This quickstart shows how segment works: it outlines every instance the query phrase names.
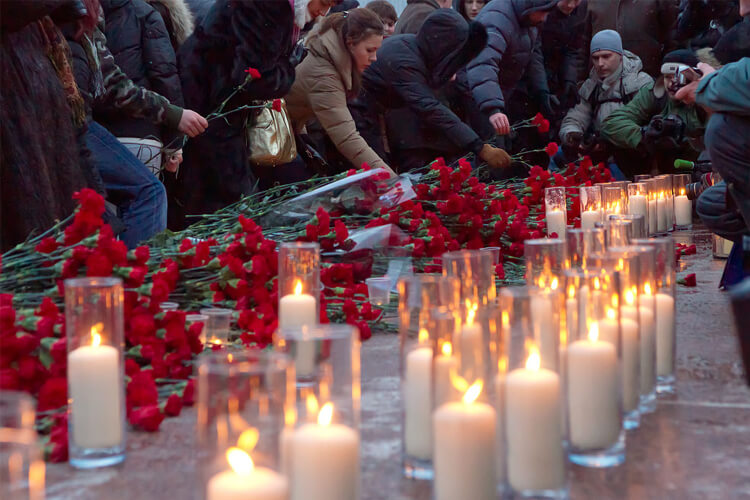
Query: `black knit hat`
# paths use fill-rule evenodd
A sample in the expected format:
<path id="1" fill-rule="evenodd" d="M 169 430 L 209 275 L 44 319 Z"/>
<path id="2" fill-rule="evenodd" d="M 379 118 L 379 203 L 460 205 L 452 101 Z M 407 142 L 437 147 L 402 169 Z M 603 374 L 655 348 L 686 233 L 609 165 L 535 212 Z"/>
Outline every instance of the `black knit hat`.
<path id="1" fill-rule="evenodd" d="M 699 61 L 697 57 L 693 51 L 688 49 L 679 49 L 666 54 L 663 59 L 662 64 L 669 63 L 681 63 L 693 67 L 697 66 Z"/>

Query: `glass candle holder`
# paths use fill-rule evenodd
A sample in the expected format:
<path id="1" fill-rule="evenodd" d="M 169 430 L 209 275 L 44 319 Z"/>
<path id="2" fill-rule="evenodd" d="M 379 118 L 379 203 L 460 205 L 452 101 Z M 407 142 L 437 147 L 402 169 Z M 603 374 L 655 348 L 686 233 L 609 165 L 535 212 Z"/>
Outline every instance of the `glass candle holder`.
<path id="1" fill-rule="evenodd" d="M 487 252 L 482 252 L 478 250 L 461 250 L 453 252 L 448 252 L 442 255 L 442 272 L 444 276 L 451 276 L 457 278 L 460 284 L 460 296 L 461 304 L 465 303 L 467 300 L 480 306 L 493 303 L 496 298 L 495 269 L 493 262 L 493 255 Z"/>
<path id="2" fill-rule="evenodd" d="M 561 239 L 533 239 L 524 241 L 524 256 L 526 272 L 525 271 L 527 284 L 537 286 L 543 288 L 554 285 L 556 289 L 562 276 L 562 272 L 570 266 L 566 256 L 565 242 Z"/>
<path id="3" fill-rule="evenodd" d="M 200 310 L 200 314 L 207 317 L 204 328 L 206 336 L 206 343 L 219 345 L 228 343 L 229 339 L 230 326 L 232 315 L 232 310 L 221 308 L 204 308 Z"/>
<path id="4" fill-rule="evenodd" d="M 34 429 L 35 417 L 34 402 L 29 394 L 5 390 L 0 392 L 0 498 L 4 499 L 45 500 L 45 466 L 41 451 L 37 442 L 37 435 Z"/>
<path id="5" fill-rule="evenodd" d="M 206 325 L 209 319 L 209 316 L 202 314 L 189 314 L 185 316 L 186 326 L 190 327 L 192 324 L 201 323 L 200 341 L 205 345 L 207 342 L 206 329 Z"/>
<path id="6" fill-rule="evenodd" d="M 279 353 L 254 351 L 230 353 L 224 352 L 207 353 L 199 359 L 198 374 L 197 437 L 201 479 L 200 499 L 209 500 L 251 498 L 261 500 L 288 499 L 291 489 L 291 483 L 284 468 L 291 459 L 284 447 L 285 417 L 289 412 L 290 420 L 294 418 L 294 389 L 293 368 L 287 357 Z"/>
<path id="7" fill-rule="evenodd" d="M 690 174 L 675 174 L 673 179 L 675 222 L 676 229 L 683 230 L 692 228 L 692 201 L 688 199 L 686 192 L 686 185 L 692 182 Z"/>
<path id="8" fill-rule="evenodd" d="M 565 237 L 565 233 L 567 226 L 567 209 L 565 187 L 550 187 L 545 189 L 545 217 L 548 238 L 555 236 L 561 239 Z"/>
<path id="9" fill-rule="evenodd" d="M 605 217 L 612 214 L 620 215 L 621 214 L 626 213 L 626 209 L 624 205 L 625 195 L 624 197 L 622 188 L 616 185 L 607 185 L 602 188 L 602 196 L 604 213 Z"/>
<path id="10" fill-rule="evenodd" d="M 544 357 L 559 358 L 559 353 L 545 353 L 539 344 L 538 330 L 531 321 L 534 316 L 534 300 L 540 292 L 530 287 L 503 288 L 499 299 L 503 310 L 503 326 L 509 341 L 509 352 L 505 370 L 499 371 L 497 387 L 503 402 L 502 425 L 506 442 L 504 448 L 508 489 L 519 496 L 532 497 L 565 498 L 567 494 L 566 462 L 563 444 L 565 437 L 563 419 L 563 381 L 559 372 L 545 367 L 555 362 Z M 544 457 L 545 467 L 539 467 L 539 457 Z"/>
<path id="11" fill-rule="evenodd" d="M 122 280 L 115 278 L 77 278 L 65 280 L 65 314 L 66 318 L 68 395 L 69 405 L 69 462 L 76 468 L 94 468 L 116 464 L 125 460 L 125 399 L 123 347 L 123 295 Z"/>
<path id="12" fill-rule="evenodd" d="M 666 186 L 664 180 L 661 178 L 654 178 L 649 182 L 650 210 L 653 206 L 656 217 L 656 221 L 655 232 L 651 234 L 666 234 L 668 228 L 667 217 L 667 200 L 664 191 Z"/>
<path id="13" fill-rule="evenodd" d="M 491 254 L 493 266 L 494 265 L 500 264 L 501 247 L 485 247 L 480 249 L 480 252 Z"/>
<path id="14" fill-rule="evenodd" d="M 304 242 L 284 242 L 279 245 L 278 266 L 279 264 L 278 285 L 279 304 L 278 311 L 278 318 L 279 328 L 307 326 L 313 326 L 319 324 L 320 282 L 320 249 L 318 243 Z"/>
<path id="15" fill-rule="evenodd" d="M 311 328 L 303 327 L 304 339 L 312 342 L 316 350 L 314 377 L 306 379 L 304 384 L 300 384 L 300 376 L 297 372 L 295 425 L 292 432 L 288 417 L 286 431 L 281 440 L 282 454 L 287 457 L 291 489 L 290 500 L 356 500 L 360 498 L 360 419 L 361 397 L 361 367 L 359 333 L 357 329 L 348 325 L 322 325 Z M 300 337 L 301 331 L 280 330 L 276 348 L 287 352 L 294 357 L 294 345 Z M 298 358 L 295 363 L 298 368 L 300 363 Z"/>
<path id="16" fill-rule="evenodd" d="M 623 250 L 638 256 L 639 281 L 637 302 L 640 327 L 640 350 L 641 354 L 640 365 L 640 402 L 639 409 L 641 414 L 653 412 L 656 407 L 656 320 L 655 297 L 656 292 L 655 275 L 655 251 L 652 247 L 631 245 Z"/>
<path id="17" fill-rule="evenodd" d="M 457 312 L 460 307 L 460 284 L 457 278 L 450 276 L 445 276 L 438 274 L 421 273 L 401 278 L 397 285 L 399 297 L 398 313 L 399 317 L 399 331 L 401 336 L 407 335 L 416 336 L 419 330 L 427 327 L 427 313 L 431 308 L 440 307 L 446 307 L 452 314 L 456 314 L 454 321 L 458 320 Z"/>
<path id="18" fill-rule="evenodd" d="M 175 302 L 162 302 L 160 305 L 161 310 L 165 312 L 170 311 L 175 311 L 179 309 L 179 304 Z"/>
<path id="19" fill-rule="evenodd" d="M 623 415 L 623 427 L 627 430 L 637 429 L 640 424 L 640 380 L 641 374 L 640 363 L 641 359 L 640 334 L 640 317 L 638 313 L 638 288 L 640 283 L 639 266 L 639 258 L 637 254 L 628 252 L 620 247 L 592 257 L 591 262 L 609 274 L 617 273 L 618 285 L 617 294 L 618 302 L 611 305 L 619 317 L 621 364 L 621 399 Z"/>
<path id="20" fill-rule="evenodd" d="M 391 278 L 387 277 L 371 277 L 366 279 L 366 283 L 368 290 L 369 300 L 372 305 L 377 306 L 385 306 L 389 304 L 390 300 L 390 291 L 392 284 Z"/>
<path id="21" fill-rule="evenodd" d="M 458 330 L 453 333 L 452 342 L 439 337 L 446 335 L 445 328 L 438 329 L 433 358 L 433 402 L 432 423 L 434 475 L 433 487 L 434 499 L 439 500 L 461 498 L 492 499 L 497 498 L 499 485 L 504 469 L 497 455 L 502 444 L 502 437 L 498 429 L 499 419 L 498 404 L 501 386 L 497 385 L 498 377 L 493 357 L 504 352 L 494 341 L 500 336 L 493 337 L 487 322 L 491 311 L 500 312 L 495 304 L 484 306 L 484 314 L 473 307 L 469 308 L 469 314 L 475 314 L 474 318 L 465 318 Z M 449 321 L 442 319 L 443 325 L 449 326 Z"/>
<path id="22" fill-rule="evenodd" d="M 619 294 L 618 273 L 596 270 L 576 272 L 566 275 L 566 309 L 577 313 L 578 319 L 568 330 L 570 336 L 566 351 L 565 380 L 568 432 L 568 456 L 573 463 L 589 467 L 613 467 L 625 461 L 625 438 L 622 418 L 621 387 L 622 353 L 618 313 Z"/>
<path id="23" fill-rule="evenodd" d="M 567 249 L 571 268 L 588 268 L 588 257 L 593 254 L 600 253 L 606 250 L 606 231 L 602 228 L 595 227 L 591 229 L 568 229 L 566 241 Z"/>
<path id="24" fill-rule="evenodd" d="M 646 238 L 648 234 L 647 220 L 642 214 L 624 214 L 622 215 L 610 215 L 609 220 L 616 220 L 629 221 L 631 224 L 629 231 L 630 238 Z"/>
<path id="25" fill-rule="evenodd" d="M 664 194 L 665 206 L 665 214 L 667 230 L 669 232 L 674 230 L 675 219 L 674 206 L 674 195 L 673 176 L 670 174 L 663 174 L 655 178 L 660 181 L 661 190 Z"/>
<path id="26" fill-rule="evenodd" d="M 602 190 L 598 184 L 593 186 L 581 186 L 579 189 L 579 197 L 581 220 L 581 229 L 594 229 L 595 223 L 601 221 L 603 216 L 602 209 Z"/>
<path id="27" fill-rule="evenodd" d="M 607 243 L 607 247 L 616 247 L 629 245 L 632 235 L 632 221 L 621 219 L 614 220 L 608 219 L 607 235 L 608 239 Z"/>
<path id="28" fill-rule="evenodd" d="M 634 182 L 632 183 L 641 183 L 651 178 L 651 175 L 647 174 L 638 174 L 634 176 Z"/>
<path id="29" fill-rule="evenodd" d="M 628 198 L 629 202 L 628 209 L 628 213 L 632 215 L 642 215 L 646 221 L 646 225 L 648 225 L 648 207 L 649 205 L 647 184 L 641 182 L 635 182 L 628 185 Z"/>
<path id="30" fill-rule="evenodd" d="M 633 244 L 653 247 L 655 252 L 655 271 L 656 293 L 654 298 L 656 311 L 656 356 L 657 394 L 668 394 L 674 392 L 676 368 L 675 364 L 676 354 L 676 330 L 675 323 L 676 289 L 675 291 L 676 281 L 675 242 L 671 237 L 664 237 L 645 240 L 634 240 Z"/>

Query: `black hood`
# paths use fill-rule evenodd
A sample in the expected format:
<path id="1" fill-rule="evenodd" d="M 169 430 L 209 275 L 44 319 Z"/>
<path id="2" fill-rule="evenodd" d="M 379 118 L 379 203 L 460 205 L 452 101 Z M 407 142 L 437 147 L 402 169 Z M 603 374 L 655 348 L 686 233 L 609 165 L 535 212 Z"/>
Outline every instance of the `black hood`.
<path id="1" fill-rule="evenodd" d="M 447 83 L 454 74 L 479 54 L 487 43 L 487 35 L 486 28 L 479 23 L 475 22 L 468 23 L 458 12 L 450 9 L 439 9 L 428 16 L 416 36 L 419 49 L 424 59 L 425 64 L 430 72 L 430 84 L 434 89 Z"/>
<path id="2" fill-rule="evenodd" d="M 122 7 L 130 2 L 130 0 L 100 0 L 100 4 L 105 14 L 108 14 L 114 10 Z"/>
<path id="3" fill-rule="evenodd" d="M 529 25 L 528 20 L 528 16 L 534 12 L 543 11 L 550 11 L 557 6 L 558 0 L 510 0 L 512 4 L 517 17 L 522 25 Z"/>

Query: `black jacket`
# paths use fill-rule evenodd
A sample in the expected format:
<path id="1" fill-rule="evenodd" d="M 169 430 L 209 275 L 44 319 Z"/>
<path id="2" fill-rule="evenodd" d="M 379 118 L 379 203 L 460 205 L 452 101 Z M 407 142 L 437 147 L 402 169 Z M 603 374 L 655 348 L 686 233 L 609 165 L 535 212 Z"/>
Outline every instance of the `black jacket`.
<path id="1" fill-rule="evenodd" d="M 408 34 L 389 37 L 378 52 L 378 59 L 363 73 L 363 88 L 368 97 L 377 101 L 381 107 L 388 110 L 388 135 L 393 149 L 425 148 L 451 151 L 478 152 L 483 145 L 478 135 L 436 97 L 435 91 L 444 86 L 458 70 L 479 53 L 486 44 L 487 38 L 486 30 L 479 23 L 467 23 L 459 13 L 448 9 L 440 9 L 428 16 L 417 35 Z"/>
<path id="2" fill-rule="evenodd" d="M 176 57 L 167 31 L 161 15 L 143 0 L 100 0 L 105 16 L 105 33 L 108 47 L 120 69 L 136 84 L 164 96 L 174 105 L 182 107 L 184 103 L 180 81 L 177 72 Z M 144 138 L 152 136 L 167 143 L 176 137 L 176 132 L 164 130 L 150 121 L 126 116 L 121 112 L 95 113 L 95 119 L 103 125 L 115 136 Z"/>
<path id="3" fill-rule="evenodd" d="M 585 27 L 587 8 L 587 0 L 583 1 L 568 17 L 558 9 L 553 9 L 541 29 L 542 50 L 547 77 L 550 88 L 553 94 L 567 82 L 575 83 L 584 79 L 588 60 L 585 45 Z"/>
<path id="4" fill-rule="evenodd" d="M 680 12 L 678 16 L 675 39 L 681 43 L 688 42 L 690 47 L 695 50 L 706 47 L 714 47 L 725 32 L 743 20 L 739 13 L 739 5 L 737 0 L 680 0 Z"/>

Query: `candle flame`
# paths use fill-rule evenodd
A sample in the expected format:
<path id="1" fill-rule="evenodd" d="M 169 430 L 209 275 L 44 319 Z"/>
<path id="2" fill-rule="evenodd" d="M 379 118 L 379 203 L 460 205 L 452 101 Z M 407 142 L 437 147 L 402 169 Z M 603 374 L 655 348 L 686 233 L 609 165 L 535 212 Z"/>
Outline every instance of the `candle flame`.
<path id="1" fill-rule="evenodd" d="M 595 322 L 590 325 L 588 336 L 589 340 L 593 342 L 597 341 L 599 337 L 599 330 L 598 323 Z"/>
<path id="2" fill-rule="evenodd" d="M 259 439 L 259 431 L 255 428 L 252 427 L 242 432 L 238 440 L 238 447 L 248 453 L 250 453 L 255 447 Z"/>
<path id="3" fill-rule="evenodd" d="M 680 194 L 681 196 L 685 196 L 685 189 L 683 188 L 680 189 Z"/>
<path id="4" fill-rule="evenodd" d="M 498 361 L 498 372 L 502 374 L 502 373 L 506 373 L 507 369 L 508 362 L 506 357 L 501 357 Z"/>
<path id="5" fill-rule="evenodd" d="M 418 336 L 418 340 L 419 344 L 421 344 L 425 343 L 429 339 L 429 335 L 426 329 L 422 328 L 419 331 Z"/>
<path id="6" fill-rule="evenodd" d="M 324 404 L 320 411 L 318 415 L 318 424 L 320 425 L 327 426 L 331 424 L 333 413 L 333 403 L 329 402 Z"/>
<path id="7" fill-rule="evenodd" d="M 572 299 L 575 298 L 575 287 L 572 285 L 571 284 L 568 288 L 568 297 Z"/>
<path id="8" fill-rule="evenodd" d="M 466 324 L 468 326 L 473 325 L 476 313 L 478 306 L 476 303 L 471 303 L 467 298 L 466 303 L 467 313 Z"/>
<path id="9" fill-rule="evenodd" d="M 635 302 L 635 295 L 632 289 L 628 289 L 625 293 L 625 300 L 628 305 L 633 305 Z"/>
<path id="10" fill-rule="evenodd" d="M 103 323 L 99 322 L 101 323 L 97 323 L 91 327 L 91 346 L 97 346 L 101 345 L 101 334 L 103 330 Z"/>
<path id="11" fill-rule="evenodd" d="M 594 286 L 596 290 L 600 289 L 601 286 L 600 281 L 598 277 L 595 277 L 594 280 Z"/>
<path id="12" fill-rule="evenodd" d="M 503 311 L 501 315 L 501 324 L 503 328 L 508 328 L 509 326 L 509 315 L 507 311 Z"/>
<path id="13" fill-rule="evenodd" d="M 463 397 L 463 402 L 466 404 L 470 404 L 474 402 L 479 396 L 481 392 L 483 387 L 483 383 L 481 379 L 473 383 L 466 391 Z"/>
<path id="14" fill-rule="evenodd" d="M 608 308 L 607 311 L 607 317 L 612 320 L 616 319 L 616 312 L 614 309 L 610 308 Z"/>
<path id="15" fill-rule="evenodd" d="M 311 393 L 307 395 L 306 402 L 306 407 L 308 414 L 312 415 L 318 413 L 319 407 L 318 401 L 314 394 Z"/>
<path id="16" fill-rule="evenodd" d="M 532 341 L 528 345 L 528 350 L 529 354 L 525 366 L 527 370 L 538 371 L 541 366 L 541 360 L 538 348 Z"/>
<path id="17" fill-rule="evenodd" d="M 450 378 L 451 384 L 458 392 L 465 392 L 468 390 L 469 386 L 468 382 L 461 376 L 457 374 L 455 370 L 451 370 L 449 374 Z"/>
<path id="18" fill-rule="evenodd" d="M 451 356 L 452 354 L 452 345 L 450 341 L 446 342 L 442 345 L 441 351 L 444 356 Z"/>
<path id="19" fill-rule="evenodd" d="M 235 473 L 241 476 L 247 476 L 251 474 L 254 468 L 254 464 L 248 453 L 241 449 L 236 447 L 232 447 L 227 450 L 226 455 L 227 460 L 230 466 Z"/>
<path id="20" fill-rule="evenodd" d="M 550 286 L 551 290 L 556 290 L 558 287 L 558 279 L 557 277 L 553 277 L 552 281 Z"/>
<path id="21" fill-rule="evenodd" d="M 298 296 L 302 294 L 302 283 L 300 279 L 297 279 L 295 283 L 294 290 L 294 294 Z"/>
<path id="22" fill-rule="evenodd" d="M 650 284 L 648 283 L 647 282 L 644 286 L 644 292 L 645 294 L 650 296 L 652 294 L 652 290 Z"/>

